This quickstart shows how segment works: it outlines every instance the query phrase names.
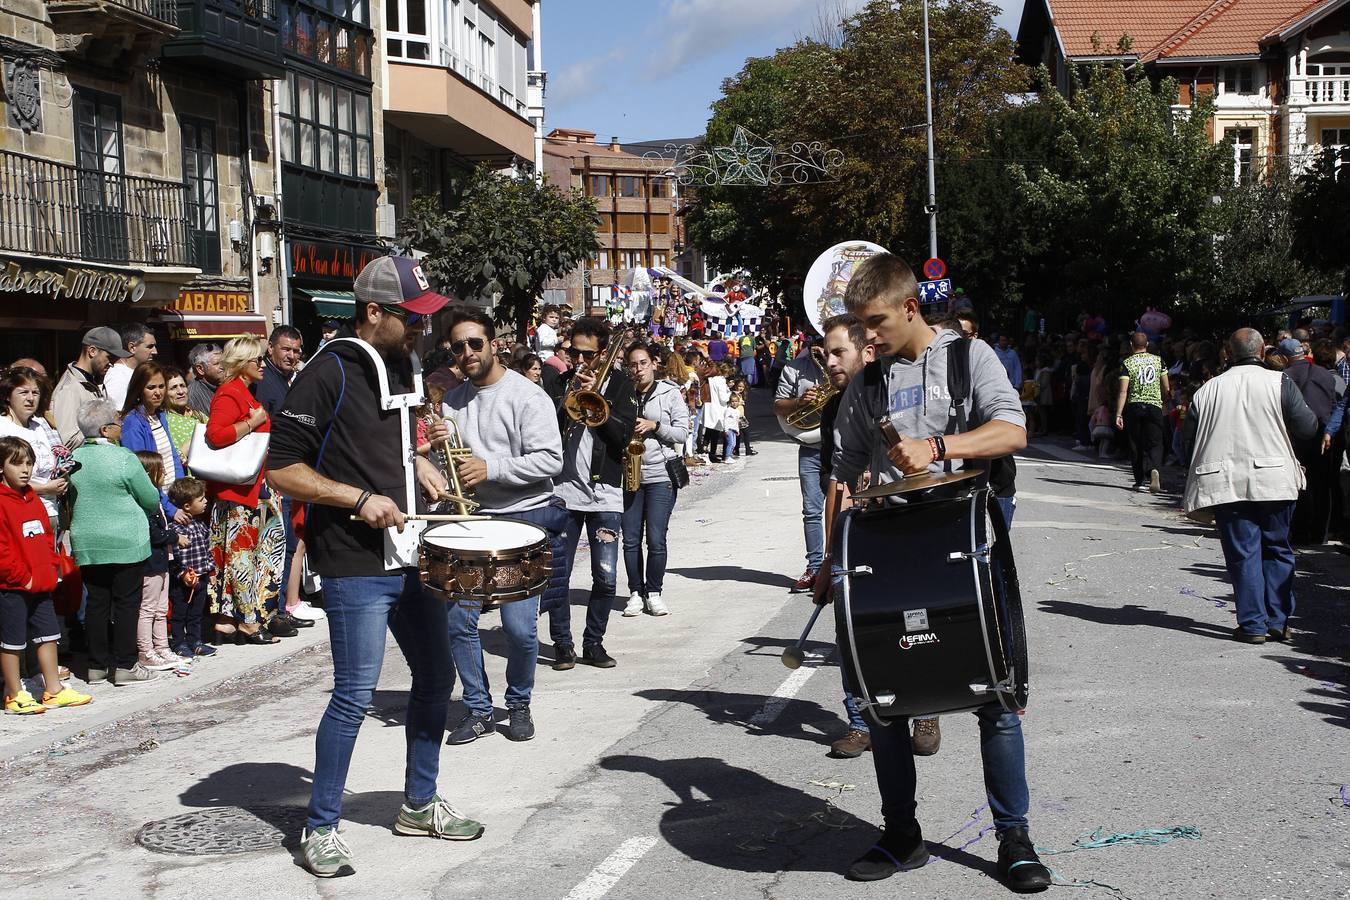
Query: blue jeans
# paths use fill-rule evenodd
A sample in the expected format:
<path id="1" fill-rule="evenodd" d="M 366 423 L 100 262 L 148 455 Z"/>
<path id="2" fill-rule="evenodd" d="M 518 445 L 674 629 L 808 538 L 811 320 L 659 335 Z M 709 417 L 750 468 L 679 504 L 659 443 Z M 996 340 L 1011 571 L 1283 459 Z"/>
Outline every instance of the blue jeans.
<path id="1" fill-rule="evenodd" d="M 756 386 L 758 382 L 758 376 L 756 364 L 753 356 L 749 357 L 743 357 L 740 361 L 740 369 L 749 386 Z"/>
<path id="2" fill-rule="evenodd" d="M 307 820 L 308 829 L 337 826 L 341 817 L 342 797 L 358 730 L 364 720 L 380 675 L 386 642 L 386 628 L 392 633 L 412 672 L 412 683 L 405 720 L 407 747 L 404 796 L 410 805 L 423 805 L 436 794 L 440 750 L 454 678 L 446 627 L 446 604 L 423 590 L 416 572 L 384 576 L 325 578 L 324 585 L 334 671 L 334 689 L 317 731 L 315 771 Z"/>
<path id="3" fill-rule="evenodd" d="M 505 704 L 508 709 L 527 708 L 530 704 L 538 655 L 537 628 L 539 597 L 506 603 L 497 608 L 508 645 L 507 656 Z M 473 715 L 490 717 L 494 711 L 489 682 L 485 669 L 479 631 L 481 607 L 455 603 L 450 605 L 448 617 L 449 650 L 463 683 L 463 702 Z"/>
<path id="4" fill-rule="evenodd" d="M 729 458 L 735 450 L 737 445 L 738 433 L 736 430 L 726 430 L 725 435 L 723 458 Z"/>
<path id="5" fill-rule="evenodd" d="M 583 648 L 602 644 L 616 591 L 619 542 L 623 514 L 616 512 L 581 512 L 568 510 L 569 519 L 565 532 L 566 568 L 570 576 L 583 525 L 587 533 L 591 554 L 592 586 L 587 606 L 586 626 L 583 635 Z M 569 604 L 549 609 L 551 639 L 554 644 L 573 646 Z"/>
<path id="6" fill-rule="evenodd" d="M 1252 502 L 1248 501 L 1220 505 L 1213 508 L 1230 580 L 1233 585 L 1238 624 L 1245 632 L 1264 635 L 1270 630 L 1283 630 L 1294 609 L 1295 555 L 1290 545 L 1289 536 L 1295 505 L 1293 501 Z"/>
<path id="7" fill-rule="evenodd" d="M 558 607 L 566 608 L 568 604 L 568 583 L 570 572 L 565 539 L 565 530 L 570 519 L 570 515 L 561 499 L 553 497 L 548 504 L 528 511 L 512 513 L 505 517 L 529 522 L 546 530 L 549 535 L 552 560 L 550 579 L 543 593 L 538 612 L 542 614 Z"/>
<path id="8" fill-rule="evenodd" d="M 652 594 L 661 594 L 667 563 L 667 540 L 668 526 L 677 497 L 677 490 L 668 479 L 662 482 L 642 485 L 638 491 L 625 496 L 625 509 L 622 519 L 623 549 L 629 592 L 637 593 L 645 599 Z M 645 531 L 647 554 L 644 567 L 642 546 Z"/>
<path id="9" fill-rule="evenodd" d="M 817 571 L 823 559 L 824 531 L 823 521 L 824 495 L 820 479 L 821 463 L 819 447 L 798 446 L 798 473 L 803 502 L 802 513 L 808 571 Z"/>
<path id="10" fill-rule="evenodd" d="M 1020 716 L 1005 711 L 1000 704 L 990 703 L 975 711 L 979 721 L 985 787 L 996 830 L 999 834 L 1009 828 L 1028 825 L 1029 791 L 1026 779 L 1023 735 Z M 882 813 L 886 827 L 903 830 L 916 824 L 916 776 L 908 719 L 894 719 L 888 727 L 872 729 L 871 733 L 873 760 L 882 799 Z"/>
<path id="11" fill-rule="evenodd" d="M 844 691 L 844 704 L 850 729 L 866 732 L 870 732 L 870 726 L 862 716 L 854 693 L 849 682 L 846 668 L 841 661 L 840 667 Z M 843 568 L 837 564 L 833 564 L 831 589 L 832 595 L 832 602 L 842 605 L 843 576 Z M 839 530 L 837 526 L 834 533 L 834 540 L 838 540 Z M 838 628 L 838 618 L 835 624 Z"/>
<path id="12" fill-rule="evenodd" d="M 281 511 L 282 521 L 285 537 L 285 548 L 282 566 L 281 585 L 281 593 L 278 607 L 280 612 L 286 612 L 286 594 L 290 579 L 294 558 L 298 545 L 298 537 L 292 522 L 293 507 L 291 498 L 281 497 Z"/>
<path id="13" fill-rule="evenodd" d="M 1006 526 L 1010 532 L 1012 525 L 1016 507 L 1016 495 L 1008 497 L 997 497 L 996 499 L 1003 513 Z"/>

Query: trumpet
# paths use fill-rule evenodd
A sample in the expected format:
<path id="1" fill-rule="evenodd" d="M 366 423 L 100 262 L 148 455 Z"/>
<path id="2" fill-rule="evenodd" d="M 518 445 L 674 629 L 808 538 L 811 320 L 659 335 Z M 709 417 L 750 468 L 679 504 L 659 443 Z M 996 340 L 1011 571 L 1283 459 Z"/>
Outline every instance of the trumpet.
<path id="1" fill-rule="evenodd" d="M 642 476 L 642 459 L 645 452 L 645 441 L 635 430 L 626 448 L 623 487 L 626 492 L 635 493 L 640 489 Z"/>
<path id="2" fill-rule="evenodd" d="M 812 403 L 797 410 L 786 417 L 787 424 L 795 428 L 807 431 L 819 428 L 821 418 L 824 408 L 838 391 L 834 387 L 823 361 L 823 351 L 818 347 L 812 347 L 810 351 L 811 358 L 821 373 L 821 381 L 816 387 L 816 398 Z"/>
<path id="3" fill-rule="evenodd" d="M 469 516 L 482 505 L 472 499 L 472 493 L 464 488 L 458 474 L 457 461 L 472 457 L 472 450 L 465 445 L 456 421 L 453 417 L 441 417 L 435 410 L 433 404 L 428 404 L 423 419 L 428 426 L 443 421 L 448 425 L 449 433 L 446 439 L 432 445 L 429 459 L 445 473 L 449 484 L 449 490 L 442 493 L 441 500 L 453 502 L 460 516 Z"/>
<path id="4" fill-rule="evenodd" d="M 588 427 L 599 427 L 609 420 L 610 412 L 610 405 L 600 392 L 605 381 L 623 349 L 624 343 L 620 335 L 615 334 L 612 338 L 608 349 L 598 367 L 588 367 L 587 371 L 594 372 L 594 389 L 586 390 L 577 388 L 568 392 L 564 398 L 563 409 L 572 420 Z"/>

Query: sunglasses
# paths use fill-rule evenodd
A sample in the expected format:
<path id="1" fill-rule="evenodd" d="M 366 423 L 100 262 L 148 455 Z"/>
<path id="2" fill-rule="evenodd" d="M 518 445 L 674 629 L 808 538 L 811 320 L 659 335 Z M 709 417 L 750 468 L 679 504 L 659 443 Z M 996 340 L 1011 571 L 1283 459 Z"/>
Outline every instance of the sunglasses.
<path id="1" fill-rule="evenodd" d="M 415 324 L 421 320 L 422 315 L 410 312 L 400 306 L 395 305 L 379 304 L 382 311 L 398 319 L 405 324 L 410 325 Z"/>
<path id="2" fill-rule="evenodd" d="M 599 352 L 598 350 L 579 350 L 575 348 L 569 348 L 568 353 L 573 357 L 578 357 L 586 361 L 592 360 Z"/>
<path id="3" fill-rule="evenodd" d="M 465 351 L 466 347 L 474 352 L 481 352 L 485 347 L 487 343 L 485 339 L 476 337 L 452 342 L 450 348 L 452 355 L 457 356 L 463 355 Z"/>

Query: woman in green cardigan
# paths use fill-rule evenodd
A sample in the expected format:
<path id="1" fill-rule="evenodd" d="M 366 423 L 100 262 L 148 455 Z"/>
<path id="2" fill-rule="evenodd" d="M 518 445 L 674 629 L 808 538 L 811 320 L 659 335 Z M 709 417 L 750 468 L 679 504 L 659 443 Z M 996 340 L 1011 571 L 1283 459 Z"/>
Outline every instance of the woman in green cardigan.
<path id="1" fill-rule="evenodd" d="M 88 594 L 85 625 L 89 651 L 89 683 L 107 679 L 117 686 L 151 681 L 159 674 L 140 665 L 137 654 L 136 631 L 142 592 L 143 564 L 150 554 L 149 529 L 145 513 L 158 510 L 161 496 L 134 454 L 114 442 L 119 431 L 117 410 L 110 400 L 90 398 L 79 407 L 77 422 L 86 441 L 72 453 L 81 466 L 69 479 L 70 531 L 73 552 Z M 111 649 L 108 644 L 110 621 L 113 629 Z"/>

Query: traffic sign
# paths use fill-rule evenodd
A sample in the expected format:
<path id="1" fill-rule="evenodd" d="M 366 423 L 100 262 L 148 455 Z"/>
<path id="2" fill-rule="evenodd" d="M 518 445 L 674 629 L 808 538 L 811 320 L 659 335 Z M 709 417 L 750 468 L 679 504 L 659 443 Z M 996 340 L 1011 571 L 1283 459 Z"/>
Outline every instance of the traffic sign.
<path id="1" fill-rule="evenodd" d="M 921 304 L 926 304 L 946 302 L 952 297 L 952 283 L 950 279 L 941 279 L 921 282 L 918 284 L 919 292 L 919 299 Z"/>
<path id="2" fill-rule="evenodd" d="M 946 265 L 941 259 L 935 258 L 931 258 L 925 262 L 922 268 L 923 273 L 926 279 L 930 281 L 935 281 L 943 279 L 946 274 Z"/>

